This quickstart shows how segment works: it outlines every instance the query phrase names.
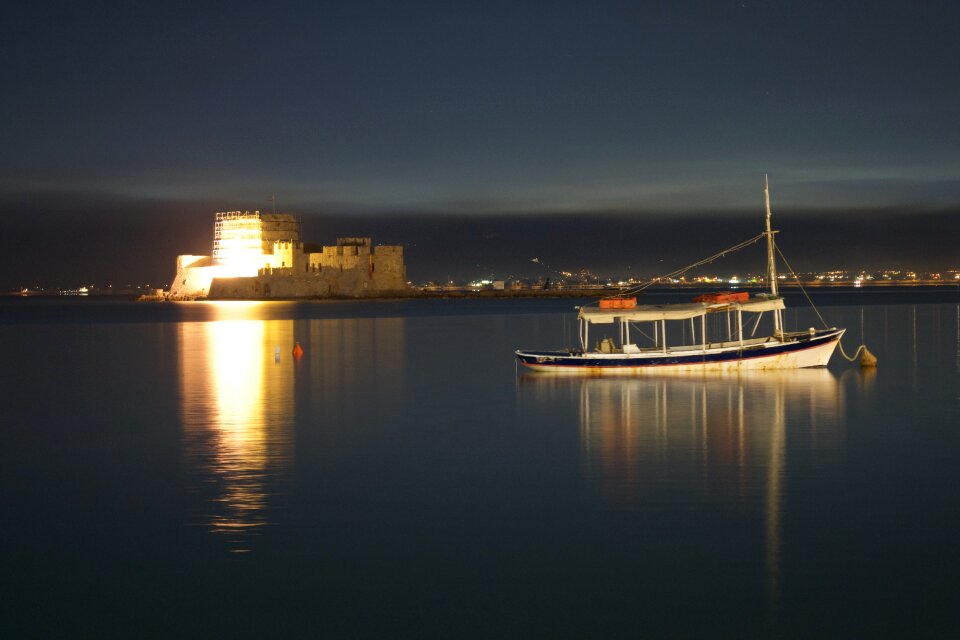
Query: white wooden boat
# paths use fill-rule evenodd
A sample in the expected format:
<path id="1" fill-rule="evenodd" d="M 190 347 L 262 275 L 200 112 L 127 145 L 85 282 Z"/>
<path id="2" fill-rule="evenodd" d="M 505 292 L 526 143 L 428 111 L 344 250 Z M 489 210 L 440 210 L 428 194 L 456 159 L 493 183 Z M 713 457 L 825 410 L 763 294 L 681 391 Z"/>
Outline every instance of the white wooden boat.
<path id="1" fill-rule="evenodd" d="M 790 332 L 784 330 L 783 319 L 784 302 L 778 291 L 768 186 L 765 179 L 766 229 L 756 240 L 766 236 L 767 246 L 769 293 L 752 296 L 744 293 L 704 295 L 692 303 L 635 306 L 635 298 L 617 297 L 593 306 L 581 306 L 578 311 L 580 348 L 555 351 L 516 350 L 515 354 L 521 364 L 532 371 L 582 375 L 631 375 L 707 371 L 733 371 L 745 369 L 789 369 L 826 366 L 845 330 L 841 328 L 818 329 Z M 604 337 L 589 351 L 590 330 L 593 325 L 617 325 L 617 337 Z M 758 338 L 755 334 L 764 317 L 772 318 L 773 333 Z"/>

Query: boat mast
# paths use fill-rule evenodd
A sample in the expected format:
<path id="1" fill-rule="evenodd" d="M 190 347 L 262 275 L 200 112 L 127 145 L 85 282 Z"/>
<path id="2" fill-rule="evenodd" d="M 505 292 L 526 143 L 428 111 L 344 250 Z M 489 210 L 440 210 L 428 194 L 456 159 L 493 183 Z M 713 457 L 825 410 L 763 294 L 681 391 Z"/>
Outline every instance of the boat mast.
<path id="1" fill-rule="evenodd" d="M 773 297 L 778 295 L 776 268 L 775 263 L 775 255 L 774 232 L 771 228 L 771 212 L 768 179 L 767 173 L 764 177 L 764 192 L 766 215 L 767 255 L 767 269 L 770 286 L 770 292 Z M 773 314 L 774 316 L 774 325 L 775 333 L 782 333 L 781 319 L 779 312 L 775 310 Z"/>

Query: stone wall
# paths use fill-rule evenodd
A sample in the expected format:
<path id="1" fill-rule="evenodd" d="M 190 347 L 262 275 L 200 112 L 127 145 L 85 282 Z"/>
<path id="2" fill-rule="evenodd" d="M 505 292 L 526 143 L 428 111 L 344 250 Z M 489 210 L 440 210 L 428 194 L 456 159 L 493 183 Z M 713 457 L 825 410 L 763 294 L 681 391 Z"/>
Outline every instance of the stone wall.
<path id="1" fill-rule="evenodd" d="M 177 259 L 177 270 L 169 290 L 169 297 L 179 299 L 206 296 L 215 270 L 210 256 L 180 255 Z"/>
<path id="2" fill-rule="evenodd" d="M 261 240 L 264 253 L 268 253 L 272 250 L 274 242 L 283 241 L 297 243 L 301 240 L 300 235 L 300 225 L 295 215 L 287 214 L 259 213 L 261 224 Z"/>
<path id="3" fill-rule="evenodd" d="M 359 274 L 350 275 L 351 271 L 365 272 L 369 281 L 360 288 L 381 291 L 390 291 L 406 289 L 406 271 L 403 259 L 403 246 L 381 246 L 371 247 L 370 238 L 340 238 L 337 246 L 324 246 L 322 253 L 306 253 L 306 262 L 301 269 L 295 267 L 295 271 L 313 275 L 334 273 L 343 274 L 345 282 L 352 278 L 362 285 L 363 279 Z"/>
<path id="4" fill-rule="evenodd" d="M 263 254 L 264 262 L 264 268 L 269 269 L 275 269 L 290 268 L 297 269 L 299 263 L 305 262 L 302 243 L 290 241 L 276 241 L 271 244 L 270 253 Z"/>
<path id="5" fill-rule="evenodd" d="M 349 297 L 362 298 L 406 291 L 406 286 L 393 289 L 379 288 L 374 278 L 370 278 L 366 271 L 357 269 L 342 272 L 328 269 L 317 273 L 304 274 L 294 273 L 290 268 L 254 277 L 230 278 L 215 278 L 210 287 L 209 297 L 216 299 L 259 299 L 282 298 Z"/>
<path id="6" fill-rule="evenodd" d="M 374 248 L 374 253 L 371 264 L 371 268 L 377 288 L 383 290 L 390 290 L 405 289 L 407 285 L 406 271 L 403 256 L 403 246 L 378 246 Z"/>

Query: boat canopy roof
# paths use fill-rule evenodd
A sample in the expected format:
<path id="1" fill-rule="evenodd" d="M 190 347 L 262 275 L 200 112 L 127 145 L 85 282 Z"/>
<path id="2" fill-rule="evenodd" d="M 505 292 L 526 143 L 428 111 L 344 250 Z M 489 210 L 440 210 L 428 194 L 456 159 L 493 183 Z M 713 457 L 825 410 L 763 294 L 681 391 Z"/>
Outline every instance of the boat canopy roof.
<path id="1" fill-rule="evenodd" d="M 630 309 L 600 309 L 596 307 L 580 307 L 579 318 L 591 324 L 608 324 L 616 321 L 645 322 L 667 320 L 683 320 L 701 316 L 714 312 L 739 309 L 746 312 L 757 313 L 785 309 L 783 298 L 754 298 L 742 303 L 694 303 L 638 306 Z"/>

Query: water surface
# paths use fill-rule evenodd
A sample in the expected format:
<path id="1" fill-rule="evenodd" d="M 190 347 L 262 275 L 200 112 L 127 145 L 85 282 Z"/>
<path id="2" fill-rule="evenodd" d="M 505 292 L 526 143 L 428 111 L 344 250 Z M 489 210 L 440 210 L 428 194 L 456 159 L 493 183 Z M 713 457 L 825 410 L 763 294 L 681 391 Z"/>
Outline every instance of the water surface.
<path id="1" fill-rule="evenodd" d="M 307 635 L 329 637 L 541 637 L 948 636 L 960 631 L 957 608 L 960 411 L 960 304 L 942 298 L 927 302 L 890 296 L 848 306 L 836 297 L 821 310 L 830 324 L 848 327 L 847 352 L 864 340 L 881 361 L 877 370 L 862 371 L 836 356 L 828 369 L 726 376 L 619 379 L 570 379 L 517 373 L 512 350 L 563 346 L 573 340 L 572 300 L 440 301 L 323 304 L 237 303 L 174 305 L 50 301 L 0 302 L 4 589 L 2 626 L 7 637 L 69 635 L 181 637 Z M 792 329 L 816 322 L 806 309 L 787 316 Z M 305 352 L 298 361 L 290 353 L 297 340 Z"/>

